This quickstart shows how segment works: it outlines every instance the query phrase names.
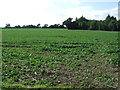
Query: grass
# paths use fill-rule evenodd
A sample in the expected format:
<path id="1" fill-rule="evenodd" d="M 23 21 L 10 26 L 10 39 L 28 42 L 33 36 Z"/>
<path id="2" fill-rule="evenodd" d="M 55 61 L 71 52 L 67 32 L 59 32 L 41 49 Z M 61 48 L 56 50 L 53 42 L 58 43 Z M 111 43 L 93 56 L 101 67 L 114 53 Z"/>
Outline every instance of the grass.
<path id="1" fill-rule="evenodd" d="M 16 87 L 17 88 L 39 88 L 93 88 L 108 88 L 106 87 L 113 88 L 117 88 L 118 86 L 118 66 L 119 62 L 118 55 L 120 51 L 118 48 L 118 32 L 95 31 L 85 30 L 76 30 L 54 29 L 3 29 L 2 32 L 2 37 L 3 41 L 2 46 L 2 65 L 3 83 L 3 87 L 10 88 Z"/>

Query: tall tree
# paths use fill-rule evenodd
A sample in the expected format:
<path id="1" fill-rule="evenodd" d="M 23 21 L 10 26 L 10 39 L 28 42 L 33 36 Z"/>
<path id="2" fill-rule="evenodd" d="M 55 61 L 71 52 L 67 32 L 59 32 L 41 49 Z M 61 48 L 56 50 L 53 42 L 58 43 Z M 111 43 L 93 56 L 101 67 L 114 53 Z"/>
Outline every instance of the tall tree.
<path id="1" fill-rule="evenodd" d="M 98 30 L 104 30 L 104 24 L 102 20 L 98 21 L 97 20 Z"/>
<path id="2" fill-rule="evenodd" d="M 48 28 L 48 24 L 43 24 L 45 25 L 41 28 Z"/>
<path id="3" fill-rule="evenodd" d="M 96 20 L 92 20 L 90 23 L 90 25 L 89 29 L 92 30 L 98 30 L 98 25 Z"/>
<path id="4" fill-rule="evenodd" d="M 37 24 L 37 28 L 40 28 L 40 24 Z"/>
<path id="5" fill-rule="evenodd" d="M 10 28 L 12 26 L 9 24 L 10 23 L 6 24 L 5 28 Z"/>
<path id="6" fill-rule="evenodd" d="M 19 25 L 15 26 L 15 28 L 22 28 L 20 27 L 22 26 Z"/>
<path id="7" fill-rule="evenodd" d="M 113 31 L 114 29 L 116 32 L 117 28 L 117 21 L 113 20 L 111 20 L 108 25 L 109 29 L 109 30 Z"/>
<path id="8" fill-rule="evenodd" d="M 63 25 L 67 25 L 65 26 L 69 29 L 72 29 L 72 20 L 74 19 L 69 17 L 68 19 L 63 22 Z"/>

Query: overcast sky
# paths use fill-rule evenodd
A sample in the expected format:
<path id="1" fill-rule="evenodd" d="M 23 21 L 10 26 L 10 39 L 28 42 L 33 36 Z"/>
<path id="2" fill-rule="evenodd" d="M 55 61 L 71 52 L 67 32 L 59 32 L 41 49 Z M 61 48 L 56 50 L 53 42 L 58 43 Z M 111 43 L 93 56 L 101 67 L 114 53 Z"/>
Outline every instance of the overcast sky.
<path id="1" fill-rule="evenodd" d="M 94 19 L 101 20 L 105 19 L 105 17 L 109 14 L 114 16 L 118 18 L 118 0 L 0 0 L 0 27 L 3 27 L 7 24 L 5 23 L 9 23 L 12 25 L 10 26 L 21 25 L 26 25 L 30 24 L 37 25 L 39 22 L 41 25 L 46 24 L 60 24 L 69 17 L 75 18 L 76 17 L 81 17 L 82 15 L 88 19 Z"/>

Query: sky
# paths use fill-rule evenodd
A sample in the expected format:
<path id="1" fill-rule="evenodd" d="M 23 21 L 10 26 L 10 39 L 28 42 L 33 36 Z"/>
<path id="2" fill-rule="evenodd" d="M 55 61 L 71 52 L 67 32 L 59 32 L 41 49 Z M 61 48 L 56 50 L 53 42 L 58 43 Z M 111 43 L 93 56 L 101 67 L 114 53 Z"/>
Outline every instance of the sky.
<path id="1" fill-rule="evenodd" d="M 118 18 L 118 0 L 0 0 L 0 27 L 4 27 L 6 24 L 10 23 L 12 27 L 13 26 L 18 25 L 24 26 L 22 25 L 28 25 L 33 24 L 31 25 L 36 25 L 40 23 L 42 27 L 45 24 L 51 25 L 52 24 L 62 24 L 63 21 L 70 17 L 74 18 L 74 20 L 77 16 L 79 18 L 82 16 L 86 17 L 88 19 L 104 20 L 108 14 L 109 14 Z"/>

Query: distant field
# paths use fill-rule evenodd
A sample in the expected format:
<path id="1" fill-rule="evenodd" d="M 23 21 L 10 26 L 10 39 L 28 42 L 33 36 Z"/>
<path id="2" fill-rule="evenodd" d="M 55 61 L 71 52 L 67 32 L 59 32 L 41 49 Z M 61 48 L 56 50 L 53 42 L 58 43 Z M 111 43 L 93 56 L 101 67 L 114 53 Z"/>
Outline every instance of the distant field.
<path id="1" fill-rule="evenodd" d="M 91 87 L 98 88 L 103 88 L 110 87 L 114 88 L 118 87 L 118 63 L 120 62 L 118 59 L 118 53 L 120 53 L 120 51 L 118 48 L 118 32 L 97 31 L 83 30 L 75 30 L 55 29 L 3 29 L 2 32 L 2 43 L 2 65 L 3 83 L 3 87 L 10 88 L 19 88 L 17 87 L 26 88 L 93 88 Z"/>

